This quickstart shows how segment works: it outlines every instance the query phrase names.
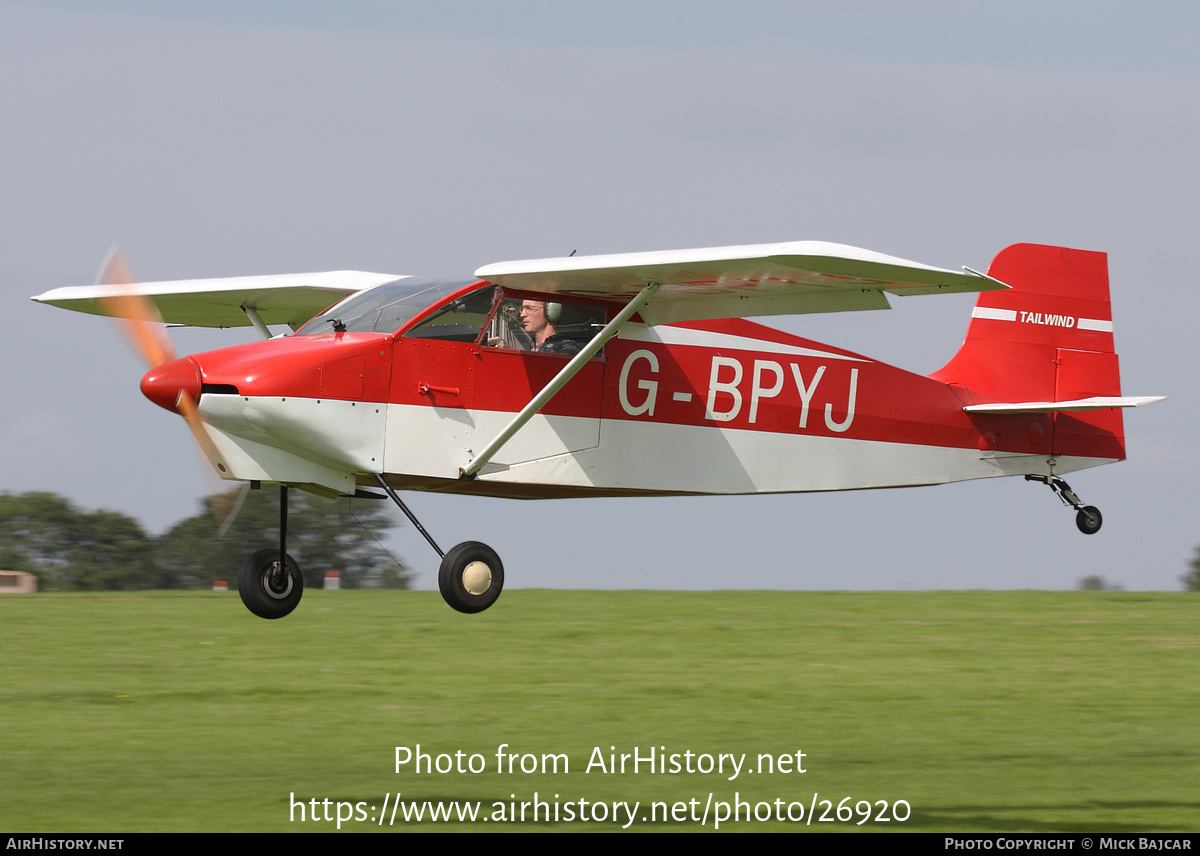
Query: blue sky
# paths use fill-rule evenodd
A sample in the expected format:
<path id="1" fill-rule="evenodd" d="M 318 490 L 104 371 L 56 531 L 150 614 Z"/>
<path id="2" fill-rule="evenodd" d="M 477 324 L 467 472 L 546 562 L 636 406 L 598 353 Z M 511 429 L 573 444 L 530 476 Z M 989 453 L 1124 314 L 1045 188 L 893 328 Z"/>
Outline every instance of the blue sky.
<path id="1" fill-rule="evenodd" d="M 1104 71 L 1182 71 L 1196 68 L 1199 42 L 1193 6 L 1185 2 L 1144 3 L 1135 13 L 1121 2 L 985 2 L 855 0 L 843 3 L 749 0 L 734 7 L 719 0 L 613 0 L 604 4 L 545 0 L 445 0 L 437 3 L 384 0 L 344 0 L 336 3 L 288 0 L 207 0 L 203 2 L 162 2 L 158 0 L 44 0 L 22 4 L 38 8 L 219 24 L 471 37 L 523 44 L 692 48 L 722 45 L 731 49 L 802 50 L 866 60 L 882 59 L 983 66 Z"/>

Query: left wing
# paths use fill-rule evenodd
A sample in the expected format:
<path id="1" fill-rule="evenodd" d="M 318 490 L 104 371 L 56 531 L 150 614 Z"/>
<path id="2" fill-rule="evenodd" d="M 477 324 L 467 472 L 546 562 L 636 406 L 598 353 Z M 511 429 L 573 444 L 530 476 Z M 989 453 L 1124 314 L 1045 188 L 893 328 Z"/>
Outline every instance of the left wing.
<path id="1" fill-rule="evenodd" d="M 132 295 L 145 297 L 154 304 L 165 323 L 189 326 L 214 327 L 247 326 L 253 324 L 245 309 L 252 310 L 266 325 L 287 324 L 295 329 L 338 300 L 369 287 L 403 278 L 397 275 L 354 271 L 334 271 L 317 273 L 274 275 L 59 288 L 34 297 L 34 301 L 98 315 L 119 315 L 111 298 Z"/>
<path id="2" fill-rule="evenodd" d="M 625 303 L 650 282 L 663 286 L 639 311 L 643 320 L 652 325 L 691 320 L 890 308 L 884 292 L 903 295 L 986 291 L 1008 288 L 1004 283 L 981 274 L 937 268 L 846 245 L 812 241 L 673 251 L 572 257 L 497 263 L 476 270 L 480 279 L 521 290 L 578 296 Z"/>

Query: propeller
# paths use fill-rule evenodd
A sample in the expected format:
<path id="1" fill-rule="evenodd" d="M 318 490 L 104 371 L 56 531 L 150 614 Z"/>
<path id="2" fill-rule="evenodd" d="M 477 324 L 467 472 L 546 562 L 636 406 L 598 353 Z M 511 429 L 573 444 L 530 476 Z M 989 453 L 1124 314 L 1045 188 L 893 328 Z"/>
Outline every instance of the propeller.
<path id="1" fill-rule="evenodd" d="M 105 257 L 97 276 L 97 284 L 115 286 L 111 295 L 101 299 L 107 314 L 116 318 L 130 344 L 150 367 L 141 384 L 142 392 L 154 402 L 183 416 L 202 454 L 209 461 L 217 463 L 219 456 L 197 407 L 202 387 L 199 366 L 190 358 L 179 359 L 161 317 L 153 302 L 134 288 L 138 281 L 121 250 L 114 245 Z M 231 526 L 250 486 L 247 482 L 236 492 L 223 491 L 212 468 L 204 467 L 209 487 L 210 501 L 221 536 Z"/>

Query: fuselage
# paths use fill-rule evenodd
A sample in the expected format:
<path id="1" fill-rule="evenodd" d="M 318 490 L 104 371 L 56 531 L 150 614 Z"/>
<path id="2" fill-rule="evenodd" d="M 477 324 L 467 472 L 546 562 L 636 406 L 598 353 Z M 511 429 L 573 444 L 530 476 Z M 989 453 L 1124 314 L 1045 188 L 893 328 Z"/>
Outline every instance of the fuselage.
<path id="1" fill-rule="evenodd" d="M 635 317 L 470 479 L 460 472 L 570 360 L 569 354 L 536 352 L 507 329 L 506 306 L 531 296 L 476 282 L 437 289 L 426 307 L 409 294 L 409 308 L 388 322 L 388 309 L 373 308 L 357 325 L 338 316 L 355 313 L 350 301 L 331 308 L 294 335 L 191 356 L 201 375 L 200 409 L 214 441 L 217 469 L 227 478 L 290 483 L 328 494 L 349 493 L 381 472 L 397 488 L 528 498 L 598 495 L 724 494 L 815 491 L 922 485 L 1021 473 L 1058 474 L 1123 458 L 1121 445 L 1098 436 L 1092 447 L 1066 455 L 1054 448 L 1054 416 L 967 414 L 962 407 L 982 400 L 971 390 L 740 319 L 648 326 Z M 615 312 L 608 306 L 580 301 L 564 308 L 561 328 L 585 340 Z M 400 318 L 396 331 L 373 329 Z"/>

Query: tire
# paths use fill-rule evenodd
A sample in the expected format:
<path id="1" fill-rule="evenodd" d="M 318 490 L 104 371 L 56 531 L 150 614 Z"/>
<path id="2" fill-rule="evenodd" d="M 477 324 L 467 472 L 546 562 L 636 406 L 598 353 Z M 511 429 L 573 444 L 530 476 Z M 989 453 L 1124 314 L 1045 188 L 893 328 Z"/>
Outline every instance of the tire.
<path id="1" fill-rule="evenodd" d="M 277 619 L 288 615 L 295 609 L 301 598 L 303 590 L 303 577 L 295 560 L 289 555 L 286 562 L 287 573 L 281 577 L 276 573 L 272 579 L 280 554 L 278 549 L 263 549 L 251 555 L 244 563 L 238 577 L 239 593 L 244 604 L 253 614 L 266 619 Z"/>
<path id="2" fill-rule="evenodd" d="M 445 556 L 440 566 L 438 578 L 440 591 L 447 604 L 457 611 L 472 614 L 486 610 L 497 600 L 503 587 L 504 579 L 503 565 L 495 551 L 485 544 L 471 541 L 456 545 Z"/>
<path id="3" fill-rule="evenodd" d="M 1077 528 L 1085 534 L 1095 534 L 1102 527 L 1102 516 L 1100 512 L 1096 507 L 1090 506 L 1086 506 L 1078 511 L 1076 519 Z"/>

